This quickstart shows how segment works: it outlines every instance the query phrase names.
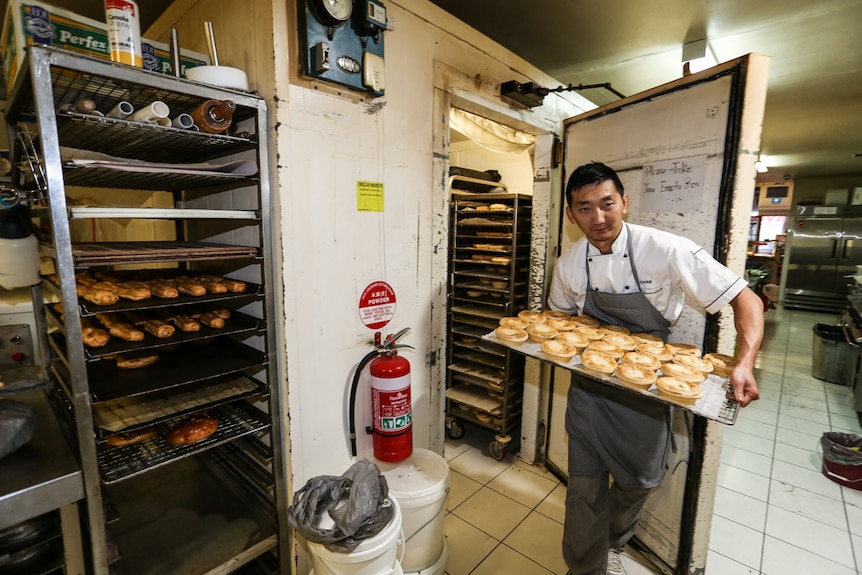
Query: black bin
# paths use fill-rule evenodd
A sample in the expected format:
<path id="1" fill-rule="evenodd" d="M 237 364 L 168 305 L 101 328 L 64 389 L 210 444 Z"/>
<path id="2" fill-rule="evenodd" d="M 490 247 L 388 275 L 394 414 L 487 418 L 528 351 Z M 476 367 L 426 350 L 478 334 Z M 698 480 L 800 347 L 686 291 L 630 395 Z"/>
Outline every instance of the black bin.
<path id="1" fill-rule="evenodd" d="M 847 341 L 842 327 L 823 324 L 816 324 L 813 329 L 812 376 L 818 379 L 833 383 L 844 385 L 852 385 L 856 370 L 857 352 Z"/>

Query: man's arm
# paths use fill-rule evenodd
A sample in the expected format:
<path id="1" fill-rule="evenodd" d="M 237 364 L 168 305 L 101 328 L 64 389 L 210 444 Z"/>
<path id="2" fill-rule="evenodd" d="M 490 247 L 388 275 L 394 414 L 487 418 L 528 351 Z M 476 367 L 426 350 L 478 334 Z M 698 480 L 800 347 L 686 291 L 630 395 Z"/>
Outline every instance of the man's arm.
<path id="1" fill-rule="evenodd" d="M 753 374 L 754 363 L 762 342 L 764 330 L 764 314 L 762 300 L 750 289 L 746 287 L 729 303 L 734 311 L 734 321 L 737 334 L 737 354 L 738 364 L 734 368 L 731 374 L 730 379 L 735 399 L 744 407 L 760 396 L 756 381 Z"/>

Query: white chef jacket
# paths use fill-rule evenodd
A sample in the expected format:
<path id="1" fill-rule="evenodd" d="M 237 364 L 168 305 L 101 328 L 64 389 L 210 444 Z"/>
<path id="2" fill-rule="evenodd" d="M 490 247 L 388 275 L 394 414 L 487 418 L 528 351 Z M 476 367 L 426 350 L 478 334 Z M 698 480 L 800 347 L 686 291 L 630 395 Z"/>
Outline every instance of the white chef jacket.
<path id="1" fill-rule="evenodd" d="M 632 249 L 641 290 L 653 306 L 673 325 L 679 318 L 683 310 L 686 297 L 709 313 L 716 313 L 731 301 L 747 286 L 747 282 L 718 262 L 700 246 L 686 238 L 653 228 L 626 223 L 612 246 L 612 254 L 603 254 L 584 237 L 559 258 L 555 267 L 548 300 L 549 307 L 570 313 L 582 313 L 587 289 L 586 258 L 590 257 L 590 277 L 592 288 L 604 293 L 630 293 L 638 291 L 628 258 L 627 247 L 628 234 L 632 233 Z"/>

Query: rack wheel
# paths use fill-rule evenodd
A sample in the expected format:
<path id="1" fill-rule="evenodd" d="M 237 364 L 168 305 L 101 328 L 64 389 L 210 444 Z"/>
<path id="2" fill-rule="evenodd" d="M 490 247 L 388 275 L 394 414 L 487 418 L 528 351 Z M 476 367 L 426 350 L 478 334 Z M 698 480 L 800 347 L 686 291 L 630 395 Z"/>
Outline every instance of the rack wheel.
<path id="1" fill-rule="evenodd" d="M 505 457 L 506 453 L 506 444 L 502 443 L 498 441 L 492 441 L 489 446 L 489 450 L 491 455 L 495 460 L 500 461 Z"/>
<path id="2" fill-rule="evenodd" d="M 448 436 L 452 439 L 460 439 L 464 434 L 464 427 L 456 420 L 452 420 L 451 422 L 447 422 L 446 428 Z"/>

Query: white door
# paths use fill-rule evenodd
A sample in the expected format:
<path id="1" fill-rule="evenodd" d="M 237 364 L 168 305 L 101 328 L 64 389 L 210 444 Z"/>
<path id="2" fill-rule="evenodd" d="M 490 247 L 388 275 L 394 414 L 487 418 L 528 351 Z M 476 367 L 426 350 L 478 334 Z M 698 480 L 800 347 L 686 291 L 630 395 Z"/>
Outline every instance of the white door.
<path id="1" fill-rule="evenodd" d="M 563 185 L 575 167 L 594 160 L 605 163 L 617 170 L 630 198 L 628 221 L 671 231 L 689 238 L 712 251 L 715 257 L 743 275 L 755 175 L 754 164 L 758 148 L 765 100 L 768 61 L 766 57 L 750 55 L 565 121 Z M 669 464 L 671 468 L 661 488 L 651 495 L 635 538 L 654 556 L 660 567 L 669 573 L 688 573 L 704 566 L 713 491 L 714 474 L 703 474 L 704 466 L 717 465 L 719 442 L 706 442 L 707 435 L 719 435 L 706 421 L 677 417 L 673 423 L 677 450 Z M 733 353 L 735 334 L 729 316 L 710 317 L 688 306 L 673 331 L 673 340 L 701 343 L 705 350 Z M 554 374 L 546 461 L 565 477 L 567 467 L 567 439 L 564 426 L 565 406 L 569 380 L 567 371 L 557 367 Z M 561 240 L 561 254 L 578 239 L 573 226 L 565 222 Z"/>

